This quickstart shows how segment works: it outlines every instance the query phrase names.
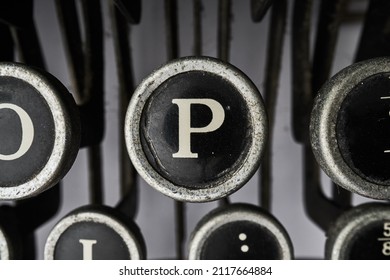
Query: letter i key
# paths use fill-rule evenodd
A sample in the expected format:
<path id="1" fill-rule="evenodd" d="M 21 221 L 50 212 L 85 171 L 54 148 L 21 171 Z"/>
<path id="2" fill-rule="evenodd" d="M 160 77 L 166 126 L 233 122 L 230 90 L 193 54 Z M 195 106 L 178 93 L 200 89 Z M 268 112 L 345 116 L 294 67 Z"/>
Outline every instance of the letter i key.
<path id="1" fill-rule="evenodd" d="M 133 209 L 132 205 L 134 202 L 134 192 L 129 192 L 121 201 L 115 209 L 104 205 L 90 205 L 84 206 L 72 211 L 57 223 L 50 233 L 45 244 L 44 255 L 44 259 L 55 260 L 133 260 L 146 258 L 146 249 L 144 240 L 140 230 L 133 220 L 134 213 L 129 213 L 129 209 Z"/>

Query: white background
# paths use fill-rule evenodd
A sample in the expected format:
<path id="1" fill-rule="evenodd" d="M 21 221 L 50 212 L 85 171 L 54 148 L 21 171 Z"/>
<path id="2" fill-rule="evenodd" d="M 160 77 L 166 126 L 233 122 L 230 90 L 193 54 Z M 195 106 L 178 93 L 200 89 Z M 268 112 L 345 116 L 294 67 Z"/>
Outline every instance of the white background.
<path id="1" fill-rule="evenodd" d="M 289 1 L 289 16 L 287 24 L 277 109 L 276 126 L 274 131 L 273 156 L 274 161 L 272 213 L 285 226 L 291 237 L 297 258 L 323 258 L 324 252 L 325 233 L 306 217 L 302 200 L 303 195 L 301 146 L 293 141 L 291 129 L 291 68 L 290 57 L 292 20 L 291 22 L 292 1 Z M 108 17 L 107 1 L 102 1 L 104 12 L 105 37 L 106 97 L 105 105 L 106 121 L 106 134 L 103 145 L 105 204 L 114 206 L 119 199 L 118 137 L 124 128 L 118 126 L 118 87 L 110 21 Z M 253 23 L 250 16 L 250 0 L 233 0 L 232 42 L 230 55 L 232 63 L 248 75 L 262 92 L 264 83 L 265 55 L 269 15 L 260 23 Z M 145 237 L 149 259 L 175 259 L 174 206 L 173 200 L 164 196 L 145 184 L 141 182 L 139 209 L 136 221 Z M 131 35 L 136 83 L 137 84 L 153 70 L 166 62 L 164 14 L 163 0 L 144 0 L 143 4 L 141 24 L 133 27 Z M 49 71 L 65 84 L 71 92 L 73 91 L 69 78 L 61 35 L 59 29 L 54 1 L 48 0 L 35 0 L 36 22 Z M 62 188 L 62 203 L 60 211 L 54 218 L 38 230 L 38 253 L 41 260 L 46 238 L 54 224 L 70 211 L 82 205 L 88 204 L 88 188 L 85 151 L 81 150 L 73 167 L 64 180 Z M 350 64 L 353 60 L 356 45 L 359 38 L 360 26 L 356 24 L 343 24 L 337 49 L 333 73 Z M 203 55 L 216 56 L 217 14 L 217 0 L 204 1 L 203 23 Z M 193 46 L 192 19 L 192 0 L 179 0 L 180 26 L 180 56 L 191 55 Z M 191 232 L 201 217 L 218 205 L 215 203 L 187 204 L 187 235 Z M 233 202 L 245 202 L 258 204 L 257 173 L 249 183 L 231 197 Z M 330 186 L 329 180 L 324 175 L 323 182 L 324 187 Z M 313 13 L 318 11 L 317 0 Z M 354 203 L 360 203 L 363 199 L 358 198 Z"/>

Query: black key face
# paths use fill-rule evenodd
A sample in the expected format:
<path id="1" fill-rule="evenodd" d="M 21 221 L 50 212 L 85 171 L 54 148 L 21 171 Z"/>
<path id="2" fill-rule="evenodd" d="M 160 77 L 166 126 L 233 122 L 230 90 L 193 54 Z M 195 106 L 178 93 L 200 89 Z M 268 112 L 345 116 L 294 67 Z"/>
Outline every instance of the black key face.
<path id="1" fill-rule="evenodd" d="M 379 221 L 373 222 L 357 232 L 354 233 L 354 235 L 345 250 L 347 259 L 356 260 L 371 260 L 390 259 L 390 220 L 388 221 Z"/>
<path id="2" fill-rule="evenodd" d="M 0 79 L 0 132 L 0 187 L 13 187 L 24 183 L 40 172 L 47 162 L 52 152 L 55 139 L 54 121 L 50 110 L 46 102 L 41 96 L 37 90 L 27 83 L 17 78 L 2 76 Z"/>
<path id="3" fill-rule="evenodd" d="M 130 260 L 130 253 L 126 244 L 119 234 L 116 231 L 104 224 L 92 222 L 79 222 L 70 226 L 60 237 L 55 247 L 54 255 L 54 259 L 61 260 L 86 260 L 90 259 L 97 260 Z"/>
<path id="4" fill-rule="evenodd" d="M 380 73 L 367 78 L 353 88 L 343 101 L 338 115 L 336 129 L 338 145 L 343 158 L 353 171 L 370 182 L 386 185 L 390 185 L 390 88 L 390 73 Z"/>
<path id="5" fill-rule="evenodd" d="M 280 247 L 277 240 L 274 235 L 265 228 L 252 222 L 244 221 L 236 221 L 224 225 L 215 230 L 207 239 L 204 244 L 201 253 L 201 259 L 228 260 L 232 260 L 236 259 L 241 260 L 261 260 L 263 259 L 272 260 L 281 258 Z"/>
<path id="6" fill-rule="evenodd" d="M 149 162 L 159 174 L 174 184 L 191 188 L 201 188 L 217 180 L 227 173 L 235 169 L 237 165 L 241 163 L 251 143 L 250 130 L 251 125 L 248 119 L 248 110 L 239 92 L 227 81 L 216 75 L 199 71 L 192 71 L 179 74 L 170 78 L 160 85 L 146 103 L 142 115 L 140 132 L 143 149 Z"/>

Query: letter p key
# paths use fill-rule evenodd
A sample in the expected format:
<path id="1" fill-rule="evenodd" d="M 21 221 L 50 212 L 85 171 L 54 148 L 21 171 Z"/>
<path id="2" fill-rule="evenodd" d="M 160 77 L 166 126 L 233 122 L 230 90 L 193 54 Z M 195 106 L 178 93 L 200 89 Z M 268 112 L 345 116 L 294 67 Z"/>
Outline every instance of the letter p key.
<path id="1" fill-rule="evenodd" d="M 223 124 L 225 117 L 225 113 L 223 108 L 220 103 L 212 99 L 173 99 L 172 103 L 176 104 L 179 108 L 179 151 L 171 156 L 178 158 L 198 158 L 198 153 L 191 153 L 191 133 L 204 133 L 211 132 L 216 130 Z M 191 104 L 199 104 L 207 106 L 212 111 L 212 117 L 211 122 L 207 126 L 203 127 L 191 127 Z"/>
<path id="2" fill-rule="evenodd" d="M 178 200 L 196 202 L 216 200 L 230 194 L 245 184 L 258 168 L 268 134 L 267 119 L 261 95 L 251 81 L 238 69 L 215 59 L 199 58 L 184 58 L 173 61 L 154 72 L 138 86 L 128 107 L 125 123 L 125 135 L 128 152 L 133 163 L 138 172 L 150 185 L 166 195 Z"/>

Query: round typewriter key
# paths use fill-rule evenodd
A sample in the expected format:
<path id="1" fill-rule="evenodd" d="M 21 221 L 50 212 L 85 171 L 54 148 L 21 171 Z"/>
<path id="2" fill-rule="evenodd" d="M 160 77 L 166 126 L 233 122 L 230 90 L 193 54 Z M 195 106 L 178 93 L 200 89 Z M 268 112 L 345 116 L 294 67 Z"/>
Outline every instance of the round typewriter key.
<path id="1" fill-rule="evenodd" d="M 390 60 L 386 58 L 378 58 L 354 64 L 342 70 L 327 82 L 320 91 L 315 101 L 310 127 L 313 151 L 319 163 L 325 172 L 339 185 L 349 190 L 367 197 L 378 199 L 390 199 L 390 176 L 388 171 L 390 166 Z"/>
<path id="2" fill-rule="evenodd" d="M 45 259 L 68 260 L 127 260 L 131 259 L 135 260 L 145 258 L 145 247 L 144 242 L 137 226 L 124 217 L 120 217 L 109 207 L 100 206 L 99 208 L 95 207 L 84 207 L 71 213 L 59 222 L 52 230 L 46 242 L 44 255 Z"/>
<path id="3" fill-rule="evenodd" d="M 325 258 L 330 259 L 373 260 L 386 259 L 390 259 L 390 206 L 385 204 L 372 203 L 359 206 L 347 212 L 339 218 L 329 231 L 326 246 L 326 253 Z"/>
<path id="4" fill-rule="evenodd" d="M 189 259 L 212 259 L 216 260 L 229 259 L 250 259 L 255 260 L 266 259 L 270 260 L 275 259 L 289 259 L 293 258 L 293 248 L 289 236 L 281 224 L 272 216 L 259 208 L 250 205 L 242 204 L 237 204 L 217 209 L 211 212 L 201 220 L 192 234 L 189 246 Z"/>
<path id="5" fill-rule="evenodd" d="M 9 260 L 10 258 L 9 242 L 8 239 L 5 234 L 2 228 L 0 226 L 0 260 Z"/>
<path id="6" fill-rule="evenodd" d="M 1 63 L 0 68 L 0 188 L 0 199 L 19 199 L 35 195 L 54 185 L 64 176 L 71 166 L 77 154 L 79 143 L 80 132 L 77 108 L 70 94 L 53 76 L 35 69 L 19 64 Z"/>
<path id="7" fill-rule="evenodd" d="M 154 72 L 139 85 L 131 101 L 126 115 L 125 134 L 128 151 L 134 165 L 142 177 L 152 186 L 163 193 L 178 200 L 195 202 L 214 200 L 225 196 L 235 191 L 248 181 L 258 167 L 267 136 L 267 119 L 261 95 L 251 81 L 240 71 L 232 66 L 210 58 L 184 58 L 171 62 Z"/>

